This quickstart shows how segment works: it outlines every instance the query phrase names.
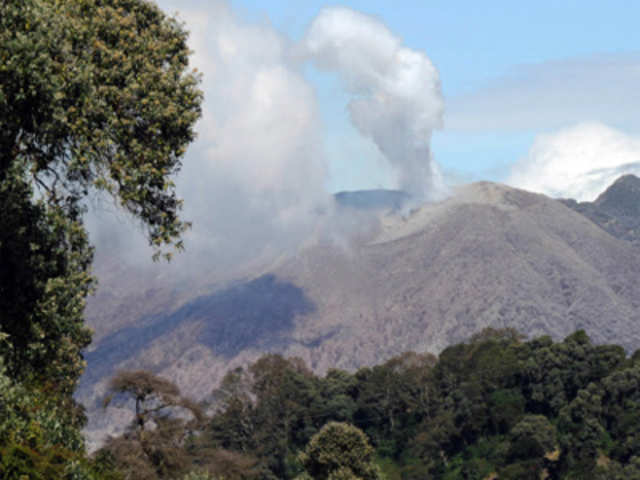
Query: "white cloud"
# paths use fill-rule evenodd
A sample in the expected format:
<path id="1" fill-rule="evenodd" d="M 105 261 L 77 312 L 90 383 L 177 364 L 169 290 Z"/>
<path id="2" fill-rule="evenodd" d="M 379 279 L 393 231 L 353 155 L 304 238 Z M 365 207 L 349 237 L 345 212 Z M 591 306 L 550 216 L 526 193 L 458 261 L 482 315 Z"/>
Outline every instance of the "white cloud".
<path id="1" fill-rule="evenodd" d="M 448 99 L 445 127 L 452 130 L 487 131 L 496 130 L 554 129 L 563 128 L 579 122 L 600 122 L 620 128 L 640 131 L 640 88 L 640 53 L 628 54 L 610 54 L 583 58 L 560 60 L 521 66 L 507 76 L 494 80 L 485 87 L 469 93 Z"/>
<path id="2" fill-rule="evenodd" d="M 536 139 L 527 156 L 519 161 L 513 168 L 512 172 L 506 183 L 519 188 L 542 193 L 554 197 L 573 198 L 580 201 L 592 201 L 620 176 L 629 173 L 640 175 L 640 137 L 629 135 L 600 123 L 584 123 L 550 134 L 540 135 Z"/>

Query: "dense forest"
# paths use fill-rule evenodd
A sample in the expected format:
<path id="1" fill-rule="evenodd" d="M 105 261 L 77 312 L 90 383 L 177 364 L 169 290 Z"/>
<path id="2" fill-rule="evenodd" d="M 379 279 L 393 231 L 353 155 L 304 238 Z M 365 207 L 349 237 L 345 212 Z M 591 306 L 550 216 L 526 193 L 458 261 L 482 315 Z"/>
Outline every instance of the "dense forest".
<path id="1" fill-rule="evenodd" d="M 99 462 L 128 479 L 201 478 L 254 479 L 426 479 L 627 479 L 640 478 L 640 353 L 627 357 L 621 346 L 593 344 L 582 330 L 555 344 L 548 336 L 524 342 L 515 331 L 487 329 L 466 342 L 446 348 L 439 357 L 428 354 L 405 353 L 382 364 L 355 371 L 330 370 L 323 376 L 314 375 L 300 359 L 268 354 L 248 367 L 231 370 L 206 402 L 199 406 L 182 397 L 174 385 L 147 372 L 121 372 L 112 380 L 110 402 L 124 402 L 136 409 L 135 419 L 123 437 L 113 438 L 95 455 Z"/>

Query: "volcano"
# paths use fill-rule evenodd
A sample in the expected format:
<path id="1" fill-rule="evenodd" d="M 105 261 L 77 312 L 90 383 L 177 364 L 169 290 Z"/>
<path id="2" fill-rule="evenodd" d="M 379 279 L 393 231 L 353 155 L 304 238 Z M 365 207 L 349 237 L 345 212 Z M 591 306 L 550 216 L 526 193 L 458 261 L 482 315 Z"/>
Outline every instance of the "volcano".
<path id="1" fill-rule="evenodd" d="M 79 399 L 88 406 L 95 439 L 104 424 L 95 413 L 107 379 L 119 368 L 146 368 L 176 381 L 185 392 L 198 399 L 207 395 L 228 369 L 252 361 L 267 351 L 302 357 L 317 373 L 333 367 L 351 369 L 378 363 L 407 350 L 436 353 L 486 327 L 513 327 L 529 337 L 543 335 L 561 338 L 578 329 L 584 329 L 596 343 L 618 343 L 630 351 L 640 348 L 640 250 L 627 236 L 614 234 L 593 212 L 613 218 L 639 219 L 640 189 L 614 190 L 591 205 L 576 204 L 492 183 L 482 182 L 459 187 L 448 200 L 405 211 L 403 193 L 346 194 L 337 200 L 347 209 L 367 208 L 377 220 L 377 227 L 348 245 L 314 241 L 270 265 L 225 284 L 179 285 L 168 275 L 150 282 L 138 277 L 135 288 L 123 286 L 122 282 L 141 274 L 119 275 L 101 282 L 101 290 L 88 307 L 88 320 L 99 332 L 87 356 L 88 368 L 81 384 Z"/>

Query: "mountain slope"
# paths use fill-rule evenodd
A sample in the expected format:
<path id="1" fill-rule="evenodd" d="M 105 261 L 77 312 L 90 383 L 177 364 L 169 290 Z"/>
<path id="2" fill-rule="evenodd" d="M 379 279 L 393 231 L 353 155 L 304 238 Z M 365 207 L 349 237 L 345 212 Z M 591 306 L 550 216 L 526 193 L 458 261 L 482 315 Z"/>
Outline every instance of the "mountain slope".
<path id="1" fill-rule="evenodd" d="M 333 329 L 341 331 L 308 355 L 313 367 L 322 369 L 332 365 L 352 367 L 409 349 L 437 352 L 448 344 L 462 340 L 485 326 L 512 326 L 529 335 L 550 334 L 558 338 L 578 328 L 585 328 L 596 341 L 617 341 L 631 349 L 640 345 L 637 331 L 640 261 L 635 249 L 603 232 L 582 216 L 572 212 L 559 203 L 542 196 L 486 183 L 473 185 L 440 205 L 423 207 L 408 218 L 390 217 L 381 233 L 367 245 L 349 252 L 337 252 L 330 247 L 316 247 L 293 258 L 274 273 L 279 277 L 300 286 L 316 304 L 316 310 L 300 320 L 296 332 L 297 338 L 313 338 Z"/>
<path id="2" fill-rule="evenodd" d="M 513 327 L 528 335 L 550 334 L 557 339 L 581 327 L 597 342 L 616 342 L 631 350 L 640 347 L 640 252 L 630 243 L 612 236 L 583 215 L 548 197 L 485 182 L 465 186 L 447 201 L 418 208 L 405 217 L 397 213 L 380 214 L 380 228 L 365 240 L 350 246 L 317 243 L 280 260 L 275 266 L 225 288 L 218 287 L 179 289 L 169 279 L 156 283 L 150 299 L 164 299 L 163 313 L 156 302 L 137 303 L 127 321 L 115 320 L 111 332 L 107 326 L 110 314 L 95 300 L 90 307 L 89 318 L 102 322 L 101 334 L 88 356 L 89 367 L 79 394 L 91 410 L 96 406 L 106 378 L 117 368 L 148 368 L 176 380 L 185 391 L 197 397 L 205 396 L 228 368 L 251 361 L 267 350 L 300 356 L 319 373 L 330 367 L 353 368 L 378 362 L 406 350 L 438 352 L 446 346 L 463 340 L 486 326 Z M 127 304 L 114 305 L 112 297 L 110 307 L 113 312 L 127 312 Z M 92 428 L 99 429 L 100 423 L 93 417 Z"/>

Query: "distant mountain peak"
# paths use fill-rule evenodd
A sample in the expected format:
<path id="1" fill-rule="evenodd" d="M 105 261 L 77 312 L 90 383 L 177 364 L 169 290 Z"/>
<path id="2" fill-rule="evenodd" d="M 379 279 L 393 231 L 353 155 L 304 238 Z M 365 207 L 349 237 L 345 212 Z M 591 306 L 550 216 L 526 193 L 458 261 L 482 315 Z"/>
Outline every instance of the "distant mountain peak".
<path id="1" fill-rule="evenodd" d="M 629 217 L 635 217 L 640 216 L 640 178 L 632 174 L 628 174 L 620 177 L 605 191 L 593 203 L 611 215 Z"/>

